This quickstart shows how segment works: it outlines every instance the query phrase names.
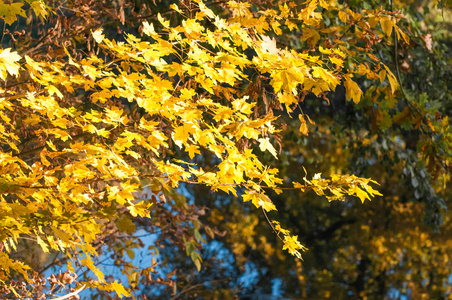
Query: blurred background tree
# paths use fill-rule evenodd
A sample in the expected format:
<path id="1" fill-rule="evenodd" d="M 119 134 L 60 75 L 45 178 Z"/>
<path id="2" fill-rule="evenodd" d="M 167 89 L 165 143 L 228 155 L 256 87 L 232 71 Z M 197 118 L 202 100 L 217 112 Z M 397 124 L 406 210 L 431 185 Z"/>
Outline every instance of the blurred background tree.
<path id="1" fill-rule="evenodd" d="M 451 41 L 451 6 L 445 1 L 396 1 L 384 4 L 388 12 L 401 10 L 405 17 L 400 25 L 409 36 L 409 44 L 379 44 L 376 51 L 380 59 L 390 66 L 402 87 L 394 98 L 388 92 L 388 85 L 374 86 L 363 76 L 360 86 L 366 96 L 357 106 L 346 100 L 344 89 L 339 88 L 324 101 L 308 95 L 300 107 L 316 124 L 309 128 L 309 137 L 299 132 L 296 120 L 285 117 L 281 118 L 283 149 L 277 162 L 269 154 L 262 158 L 281 170 L 288 185 L 307 170 L 325 173 L 352 173 L 360 176 L 371 177 L 380 183 L 380 191 L 384 196 L 362 205 L 351 199 L 344 202 L 329 202 L 313 193 L 285 192 L 281 197 L 275 194 L 270 195 L 278 209 L 281 223 L 287 224 L 309 249 L 304 256 L 304 261 L 293 261 L 292 257 L 271 246 L 277 241 L 263 215 L 242 205 L 238 199 L 209 194 L 206 189 L 196 186 L 188 188 L 196 203 L 209 207 L 209 212 L 202 220 L 226 232 L 225 236 L 205 245 L 203 255 L 205 269 L 199 274 L 190 274 L 187 287 L 195 287 L 191 298 L 221 299 L 238 295 L 244 299 L 262 299 L 266 296 L 275 299 L 445 299 L 451 296 L 452 266 L 450 200 L 451 142 L 440 128 L 450 128 L 452 54 Z M 344 6 L 354 11 L 378 8 L 383 4 L 379 1 L 343 1 Z M 300 50 L 307 45 L 296 35 L 288 32 L 277 43 Z M 210 285 L 202 282 L 224 279 L 226 273 L 230 280 Z M 325 14 L 325 23 L 338 16 Z M 293 116 L 301 113 L 298 107 Z M 357 26 L 349 30 L 360 30 Z M 191 297 L 184 293 L 180 297 Z"/>

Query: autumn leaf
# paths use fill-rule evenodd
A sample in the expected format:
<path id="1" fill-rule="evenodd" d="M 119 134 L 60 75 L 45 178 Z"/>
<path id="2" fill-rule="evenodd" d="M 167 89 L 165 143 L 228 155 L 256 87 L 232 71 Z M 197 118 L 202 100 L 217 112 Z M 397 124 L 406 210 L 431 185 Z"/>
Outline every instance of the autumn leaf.
<path id="1" fill-rule="evenodd" d="M 199 147 L 195 145 L 188 145 L 190 146 L 186 147 L 186 150 L 189 154 L 190 159 L 193 159 L 195 155 L 196 154 L 200 154 L 201 152 L 199 151 Z"/>
<path id="2" fill-rule="evenodd" d="M 266 211 L 277 210 L 274 204 L 271 202 L 261 200 L 259 203 L 262 208 Z"/>
<path id="3" fill-rule="evenodd" d="M 5 20 L 5 22 L 9 25 L 13 24 L 17 19 L 17 15 L 24 17 L 26 17 L 26 12 L 22 9 L 23 3 L 6 3 L 2 0 L 0 0 L 0 14 L 1 18 Z"/>
<path id="4" fill-rule="evenodd" d="M 398 82 L 395 76 L 385 64 L 384 66 L 387 72 L 387 77 L 389 81 L 391 88 L 392 93 L 394 94 L 396 91 L 399 85 L 398 86 Z"/>
<path id="5" fill-rule="evenodd" d="M 30 6 L 33 10 L 36 15 L 37 16 L 42 20 L 40 21 L 46 20 L 47 17 L 49 13 L 49 9 L 45 4 L 43 0 L 36 0 L 32 2 L 31 2 Z"/>
<path id="6" fill-rule="evenodd" d="M 291 255 L 297 256 L 300 259 L 302 259 L 301 254 L 299 251 L 300 250 L 305 251 L 306 249 L 303 245 L 302 246 L 298 240 L 298 236 L 294 236 L 286 235 L 285 238 L 283 248 L 283 250 L 287 249 Z"/>
<path id="7" fill-rule="evenodd" d="M 107 285 L 107 286 L 111 288 L 111 291 L 115 291 L 121 299 L 123 296 L 128 297 L 130 296 L 130 293 L 124 288 L 122 284 L 121 284 L 116 281 L 114 281 L 114 282 Z"/>
<path id="8" fill-rule="evenodd" d="M 11 261 L 20 238 L 27 238 L 46 252 L 57 251 L 59 259 L 69 259 L 68 270 L 80 269 L 80 274 L 92 271 L 99 280 L 90 285 L 126 297 L 130 293 L 118 282 L 108 283 L 102 270 L 97 264 L 97 256 L 107 249 L 120 258 L 126 254 L 131 261 L 114 260 L 131 279 L 146 277 L 150 283 L 155 270 L 139 270 L 133 265 L 138 245 L 135 234 L 138 227 L 155 229 L 177 248 L 185 248 L 198 272 L 202 267 L 201 251 L 204 240 L 198 202 L 188 201 L 179 188 L 193 184 L 210 188 L 214 192 L 224 192 L 251 202 L 259 213 L 278 215 L 277 208 L 265 192 L 270 191 L 284 198 L 286 190 L 311 191 L 331 201 L 344 199 L 346 195 L 356 196 L 363 201 L 382 194 L 370 187 L 371 180 L 350 175 L 327 175 L 327 169 L 315 170 L 312 179 L 303 178 L 303 184 L 284 173 L 289 168 L 272 166 L 275 160 L 256 153 L 255 144 L 278 160 L 275 142 L 284 155 L 298 155 L 308 147 L 286 150 L 285 129 L 292 130 L 281 115 L 316 101 L 302 101 L 309 92 L 328 101 L 332 92 L 343 82 L 347 98 L 358 104 L 364 96 L 359 83 L 378 96 L 357 106 L 377 105 L 380 116 L 395 108 L 395 95 L 387 102 L 389 86 L 377 86 L 387 78 L 393 94 L 397 89 L 397 80 L 387 67 L 382 68 L 373 46 L 381 40 L 374 27 L 379 23 L 387 36 L 395 28 L 399 38 L 408 40 L 396 23 L 400 16 L 376 9 L 365 13 L 344 8 L 333 1 L 309 1 L 301 5 L 294 2 L 284 3 L 274 9 L 258 10 L 251 3 L 230 1 L 225 8 L 194 0 L 189 14 L 185 6 L 173 5 L 170 20 L 158 13 L 155 25 L 152 18 L 132 30 L 131 24 L 139 21 L 140 17 L 122 23 L 120 40 L 110 39 L 101 28 L 92 32 L 87 23 L 106 28 L 103 19 L 117 14 L 117 6 L 99 15 L 93 7 L 100 8 L 96 0 L 82 5 L 74 0 L 64 5 L 75 14 L 67 18 L 41 0 L 27 1 L 31 6 L 0 0 L 0 12 L 7 26 L 13 24 L 19 16 L 36 15 L 31 24 L 45 31 L 10 33 L 18 53 L 10 48 L 0 50 L 0 78 L 5 82 L 0 89 L 0 190 L 1 238 L 0 261 L 5 271 L 0 276 L 2 282 L 11 282 L 11 274 L 26 277 L 29 269 Z M 300 258 L 304 247 L 279 222 L 267 219 L 282 241 L 284 250 Z M 307 114 L 299 113 L 300 127 L 294 129 L 304 135 L 310 133 L 307 123 L 314 124 Z M 441 125 L 433 117 L 426 127 L 436 133 Z M 328 155 L 342 162 L 343 146 Z M 367 146 L 374 146 L 362 136 L 369 134 L 364 127 L 357 137 Z M 119 14 L 122 22 L 126 13 L 139 13 L 124 6 Z M 248 208 L 236 218 L 241 220 L 252 213 Z M 204 229 L 208 236 L 218 235 L 217 229 Z M 374 112 L 370 109 L 361 114 L 372 119 Z M 345 166 L 332 166 L 329 170 L 341 172 Z M 56 15 L 53 22 L 43 22 L 51 13 Z M 164 249 L 157 244 L 149 249 L 157 252 Z M 83 39 L 83 32 L 91 32 L 92 38 Z M 335 133 L 329 132 L 322 141 L 328 141 Z M 266 239 L 258 237 L 267 249 Z M 27 53 L 23 62 L 19 53 Z M 317 127 L 325 125 L 321 117 Z M 366 48 L 357 47 L 365 42 Z"/>
<path id="9" fill-rule="evenodd" d="M 347 25 L 348 20 L 348 16 L 346 12 L 342 11 L 339 11 L 338 15 L 340 20 L 344 23 L 346 23 Z"/>
<path id="10" fill-rule="evenodd" d="M 96 31 L 92 33 L 92 35 L 95 41 L 100 44 L 103 40 L 105 36 L 101 33 L 103 33 L 103 29 L 97 29 Z"/>
<path id="11" fill-rule="evenodd" d="M 17 76 L 20 68 L 20 66 L 17 62 L 21 59 L 21 56 L 16 52 L 15 51 L 11 52 L 11 48 L 6 48 L 8 49 L 3 49 L 0 54 L 0 78 L 4 80 L 6 79 L 7 73 Z"/>
<path id="12" fill-rule="evenodd" d="M 276 40 L 271 38 L 267 36 L 262 36 L 262 39 L 261 46 L 264 51 L 265 52 L 271 54 L 275 54 L 279 53 L 279 49 L 278 49 L 276 44 Z"/>
<path id="13" fill-rule="evenodd" d="M 259 147 L 262 152 L 264 152 L 268 150 L 277 160 L 277 154 L 275 149 L 271 143 L 270 144 L 269 138 L 261 138 L 257 141 L 259 141 Z"/>
<path id="14" fill-rule="evenodd" d="M 387 37 L 391 37 L 392 33 L 392 28 L 393 30 L 394 25 L 393 21 L 389 18 L 391 17 L 381 17 L 380 19 L 380 23 L 382 27 L 383 31 Z"/>
<path id="15" fill-rule="evenodd" d="M 344 85 L 346 89 L 346 96 L 348 99 L 352 99 L 355 104 L 359 103 L 362 96 L 362 92 L 360 88 L 357 83 L 351 80 L 349 76 L 346 76 L 345 79 Z"/>
<path id="16" fill-rule="evenodd" d="M 356 187 L 358 186 L 354 187 L 352 191 L 354 192 L 357 197 L 359 197 L 363 204 L 366 199 L 370 200 L 370 198 L 368 194 L 364 191 L 358 187 Z"/>
<path id="17" fill-rule="evenodd" d="M 268 196 L 266 195 L 262 192 L 260 192 L 259 195 L 259 199 L 258 203 L 259 207 L 261 207 L 266 211 L 277 210 L 275 206 Z"/>
<path id="18" fill-rule="evenodd" d="M 301 122 L 299 130 L 302 134 L 307 136 L 308 134 L 308 130 L 309 132 L 306 121 L 303 115 L 301 113 L 299 116 L 299 119 Z"/>

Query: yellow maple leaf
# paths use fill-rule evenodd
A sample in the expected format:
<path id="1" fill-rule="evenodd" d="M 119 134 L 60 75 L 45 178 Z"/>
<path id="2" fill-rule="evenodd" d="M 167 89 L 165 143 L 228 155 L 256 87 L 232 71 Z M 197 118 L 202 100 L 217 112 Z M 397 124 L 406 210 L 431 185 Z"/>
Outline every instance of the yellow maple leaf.
<path id="1" fill-rule="evenodd" d="M 259 193 L 257 191 L 253 190 L 249 191 L 248 189 L 242 197 L 244 202 L 251 201 L 256 207 L 260 207 L 259 201 L 260 201 L 259 197 Z"/>
<path id="2" fill-rule="evenodd" d="M 196 154 L 200 154 L 199 147 L 195 145 L 192 145 L 194 144 L 188 146 L 187 145 L 186 150 L 189 154 L 190 159 L 193 159 L 195 155 Z"/>
<path id="3" fill-rule="evenodd" d="M 351 190 L 357 197 L 359 197 L 363 204 L 366 199 L 370 200 L 370 198 L 368 194 L 363 190 L 356 186 Z"/>
<path id="4" fill-rule="evenodd" d="M 101 270 L 95 266 L 93 261 L 91 258 L 91 256 L 87 255 L 87 257 L 79 261 L 83 264 L 83 265 L 87 267 L 96 275 L 98 279 L 101 283 L 105 283 L 105 277 Z"/>
<path id="5" fill-rule="evenodd" d="M 302 259 L 301 254 L 298 250 L 302 250 L 304 251 L 307 249 L 302 245 L 300 244 L 298 240 L 298 236 L 292 236 L 286 235 L 285 238 L 283 247 L 283 251 L 287 249 L 291 255 L 297 256 L 298 258 Z"/>
<path id="6" fill-rule="evenodd" d="M 345 76 L 344 75 L 345 79 L 344 85 L 346 89 L 346 96 L 348 99 L 352 99 L 355 104 L 359 103 L 362 96 L 362 92 L 357 83 L 350 79 L 350 76 Z"/>
<path id="7" fill-rule="evenodd" d="M 37 238 L 37 242 L 41 247 L 44 252 L 49 253 L 48 245 L 38 236 L 35 238 Z"/>
<path id="8" fill-rule="evenodd" d="M 267 149 L 277 160 L 277 154 L 275 149 L 271 143 L 270 144 L 269 138 L 262 138 L 258 140 L 259 142 L 259 147 L 262 152 L 265 152 Z"/>
<path id="9" fill-rule="evenodd" d="M 143 27 L 143 33 L 144 33 L 149 36 L 155 38 L 153 37 L 157 38 L 159 36 L 155 31 L 154 27 L 152 23 L 150 24 L 146 21 L 142 23 Z"/>
<path id="10" fill-rule="evenodd" d="M 114 281 L 113 283 L 108 284 L 108 285 L 111 289 L 111 291 L 115 291 L 121 299 L 124 295 L 126 297 L 130 296 L 130 294 L 124 287 L 121 283 L 118 283 L 118 281 Z"/>
<path id="11" fill-rule="evenodd" d="M 105 36 L 101 33 L 103 33 L 103 29 L 97 29 L 96 31 L 92 33 L 92 35 L 95 41 L 100 44 L 103 40 Z"/>
<path id="12" fill-rule="evenodd" d="M 181 148 L 183 143 L 184 144 L 185 144 L 190 136 L 190 134 L 195 132 L 195 129 L 189 124 L 183 124 L 185 125 L 174 128 L 174 133 L 173 131 L 172 137 L 176 145 L 177 145 Z"/>
<path id="13" fill-rule="evenodd" d="M 270 201 L 265 201 L 261 199 L 259 202 L 259 205 L 263 207 L 262 208 L 266 211 L 277 210 L 274 204 Z"/>
<path id="14" fill-rule="evenodd" d="M 23 3 L 14 3 L 8 4 L 3 2 L 5 1 L 0 0 L 0 14 L 7 24 L 10 25 L 14 23 L 17 19 L 17 15 L 19 15 L 23 17 L 26 17 L 26 12 L 22 9 Z"/>
<path id="15" fill-rule="evenodd" d="M 20 66 L 17 62 L 21 59 L 21 56 L 16 52 L 15 51 L 11 52 L 11 48 L 8 48 L 1 51 L 0 56 L 0 78 L 4 80 L 6 79 L 7 73 L 7 72 L 11 75 L 18 75 L 18 72 L 20 68 Z"/>
<path id="16" fill-rule="evenodd" d="M 33 10 L 34 12 L 41 20 L 42 21 L 46 19 L 48 14 L 48 8 L 43 1 L 44 0 L 36 0 L 31 3 L 30 6 Z"/>
<path id="17" fill-rule="evenodd" d="M 333 56 L 330 56 L 329 59 L 331 62 L 340 67 L 342 67 L 343 63 L 344 65 L 344 60 L 341 59 Z"/>
<path id="18" fill-rule="evenodd" d="M 267 36 L 262 36 L 262 41 L 260 44 L 262 49 L 265 53 L 274 54 L 278 54 L 280 50 L 278 49 L 276 44 L 276 40 L 271 38 Z"/>

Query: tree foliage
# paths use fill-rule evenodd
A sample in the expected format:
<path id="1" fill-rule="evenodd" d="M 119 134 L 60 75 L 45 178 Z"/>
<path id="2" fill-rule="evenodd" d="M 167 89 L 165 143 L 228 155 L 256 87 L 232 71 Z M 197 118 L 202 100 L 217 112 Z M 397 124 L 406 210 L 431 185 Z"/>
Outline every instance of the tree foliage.
<path id="1" fill-rule="evenodd" d="M 412 25 L 399 10 L 380 7 L 357 7 L 353 3 L 330 1 L 282 2 L 272 7 L 270 3 L 229 2 L 216 4 L 193 1 L 158 5 L 143 1 L 67 2 L 63 4 L 35 0 L 19 2 L 0 1 L 0 16 L 8 28 L 3 37 L 10 46 L 2 49 L 0 54 L 1 102 L 0 215 L 2 293 L 19 297 L 47 297 L 77 280 L 77 288 L 93 288 L 122 297 L 137 292 L 141 284 L 164 283 L 176 289 L 173 277 L 178 268 L 169 268 L 167 276 L 160 276 L 155 259 L 148 267 L 134 266 L 135 250 L 144 245 L 137 232 L 158 233 L 159 238 L 148 250 L 157 258 L 166 244 L 186 254 L 199 273 L 203 265 L 202 244 L 227 230 L 227 240 L 239 225 L 244 243 L 255 237 L 256 212 L 268 223 L 267 232 L 280 239 L 268 245 L 265 232 L 257 236 L 270 251 L 262 249 L 262 255 L 283 255 L 279 248 L 301 259 L 301 251 L 307 250 L 287 227 L 302 228 L 310 225 L 286 220 L 287 213 L 303 211 L 292 207 L 289 200 L 295 192 L 326 197 L 328 201 L 358 198 L 363 202 L 381 194 L 369 184 L 375 182 L 362 170 L 351 176 L 347 167 L 337 164 L 336 168 L 286 168 L 299 151 L 305 157 L 314 157 L 305 146 L 298 150 L 291 143 L 325 135 L 325 139 L 336 139 L 337 155 L 358 156 L 351 165 L 363 170 L 370 167 L 359 165 L 382 158 L 405 175 L 429 211 L 430 223 L 439 226 L 445 203 L 431 185 L 441 175 L 447 183 L 450 169 L 450 136 L 449 106 L 437 107 L 428 99 L 437 93 L 416 80 L 412 90 L 405 89 L 401 69 L 406 60 L 410 69 L 409 52 L 417 37 Z M 52 276 L 47 290 L 40 276 L 42 266 L 34 266 L 18 254 L 26 243 L 34 244 L 55 257 L 50 265 L 66 264 L 67 273 Z M 194 204 L 183 196 L 180 189 L 206 188 L 225 199 L 232 197 L 251 202 L 252 210 L 236 207 L 233 216 L 221 216 L 224 206 L 196 200 Z M 346 100 L 341 104 L 353 113 L 340 120 L 312 108 L 334 103 L 333 93 L 342 90 Z M 119 279 L 105 274 L 97 264 L 101 253 L 108 254 L 128 279 L 127 290 Z M 244 254 L 239 242 L 231 248 L 237 257 Z M 388 190 L 391 183 L 390 176 L 377 180 Z M 354 257 L 353 249 L 339 247 L 345 257 Z M 420 34 L 427 50 L 433 49 L 426 35 Z M 407 145 L 406 135 L 414 135 L 414 149 Z M 211 220 L 203 220 L 206 213 L 203 205 L 209 206 Z M 370 248 L 383 241 L 371 239 L 365 246 Z M 343 222 L 350 218 L 356 222 L 352 208 Z M 276 211 L 285 206 L 290 207 L 289 212 Z M 390 204 L 400 208 L 395 197 Z M 78 281 L 74 274 L 84 272 Z M 243 216 L 250 218 L 242 225 Z"/>

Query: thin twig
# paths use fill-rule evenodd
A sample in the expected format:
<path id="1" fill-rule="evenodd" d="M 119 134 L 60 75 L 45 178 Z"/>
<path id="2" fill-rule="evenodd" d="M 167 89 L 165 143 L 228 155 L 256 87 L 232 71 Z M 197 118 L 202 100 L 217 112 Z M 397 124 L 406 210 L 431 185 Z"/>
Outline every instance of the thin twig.
<path id="1" fill-rule="evenodd" d="M 84 289 L 86 285 L 84 285 L 77 290 L 73 292 L 63 296 L 56 298 L 50 300 L 60 300 L 67 299 L 73 296 L 75 296 L 79 293 Z"/>
<path id="2" fill-rule="evenodd" d="M 262 206 L 262 209 L 263 213 L 271 227 L 276 234 L 279 239 L 284 242 L 284 241 L 280 236 L 279 234 L 280 232 L 276 230 L 274 226 L 268 217 L 264 208 Z"/>

